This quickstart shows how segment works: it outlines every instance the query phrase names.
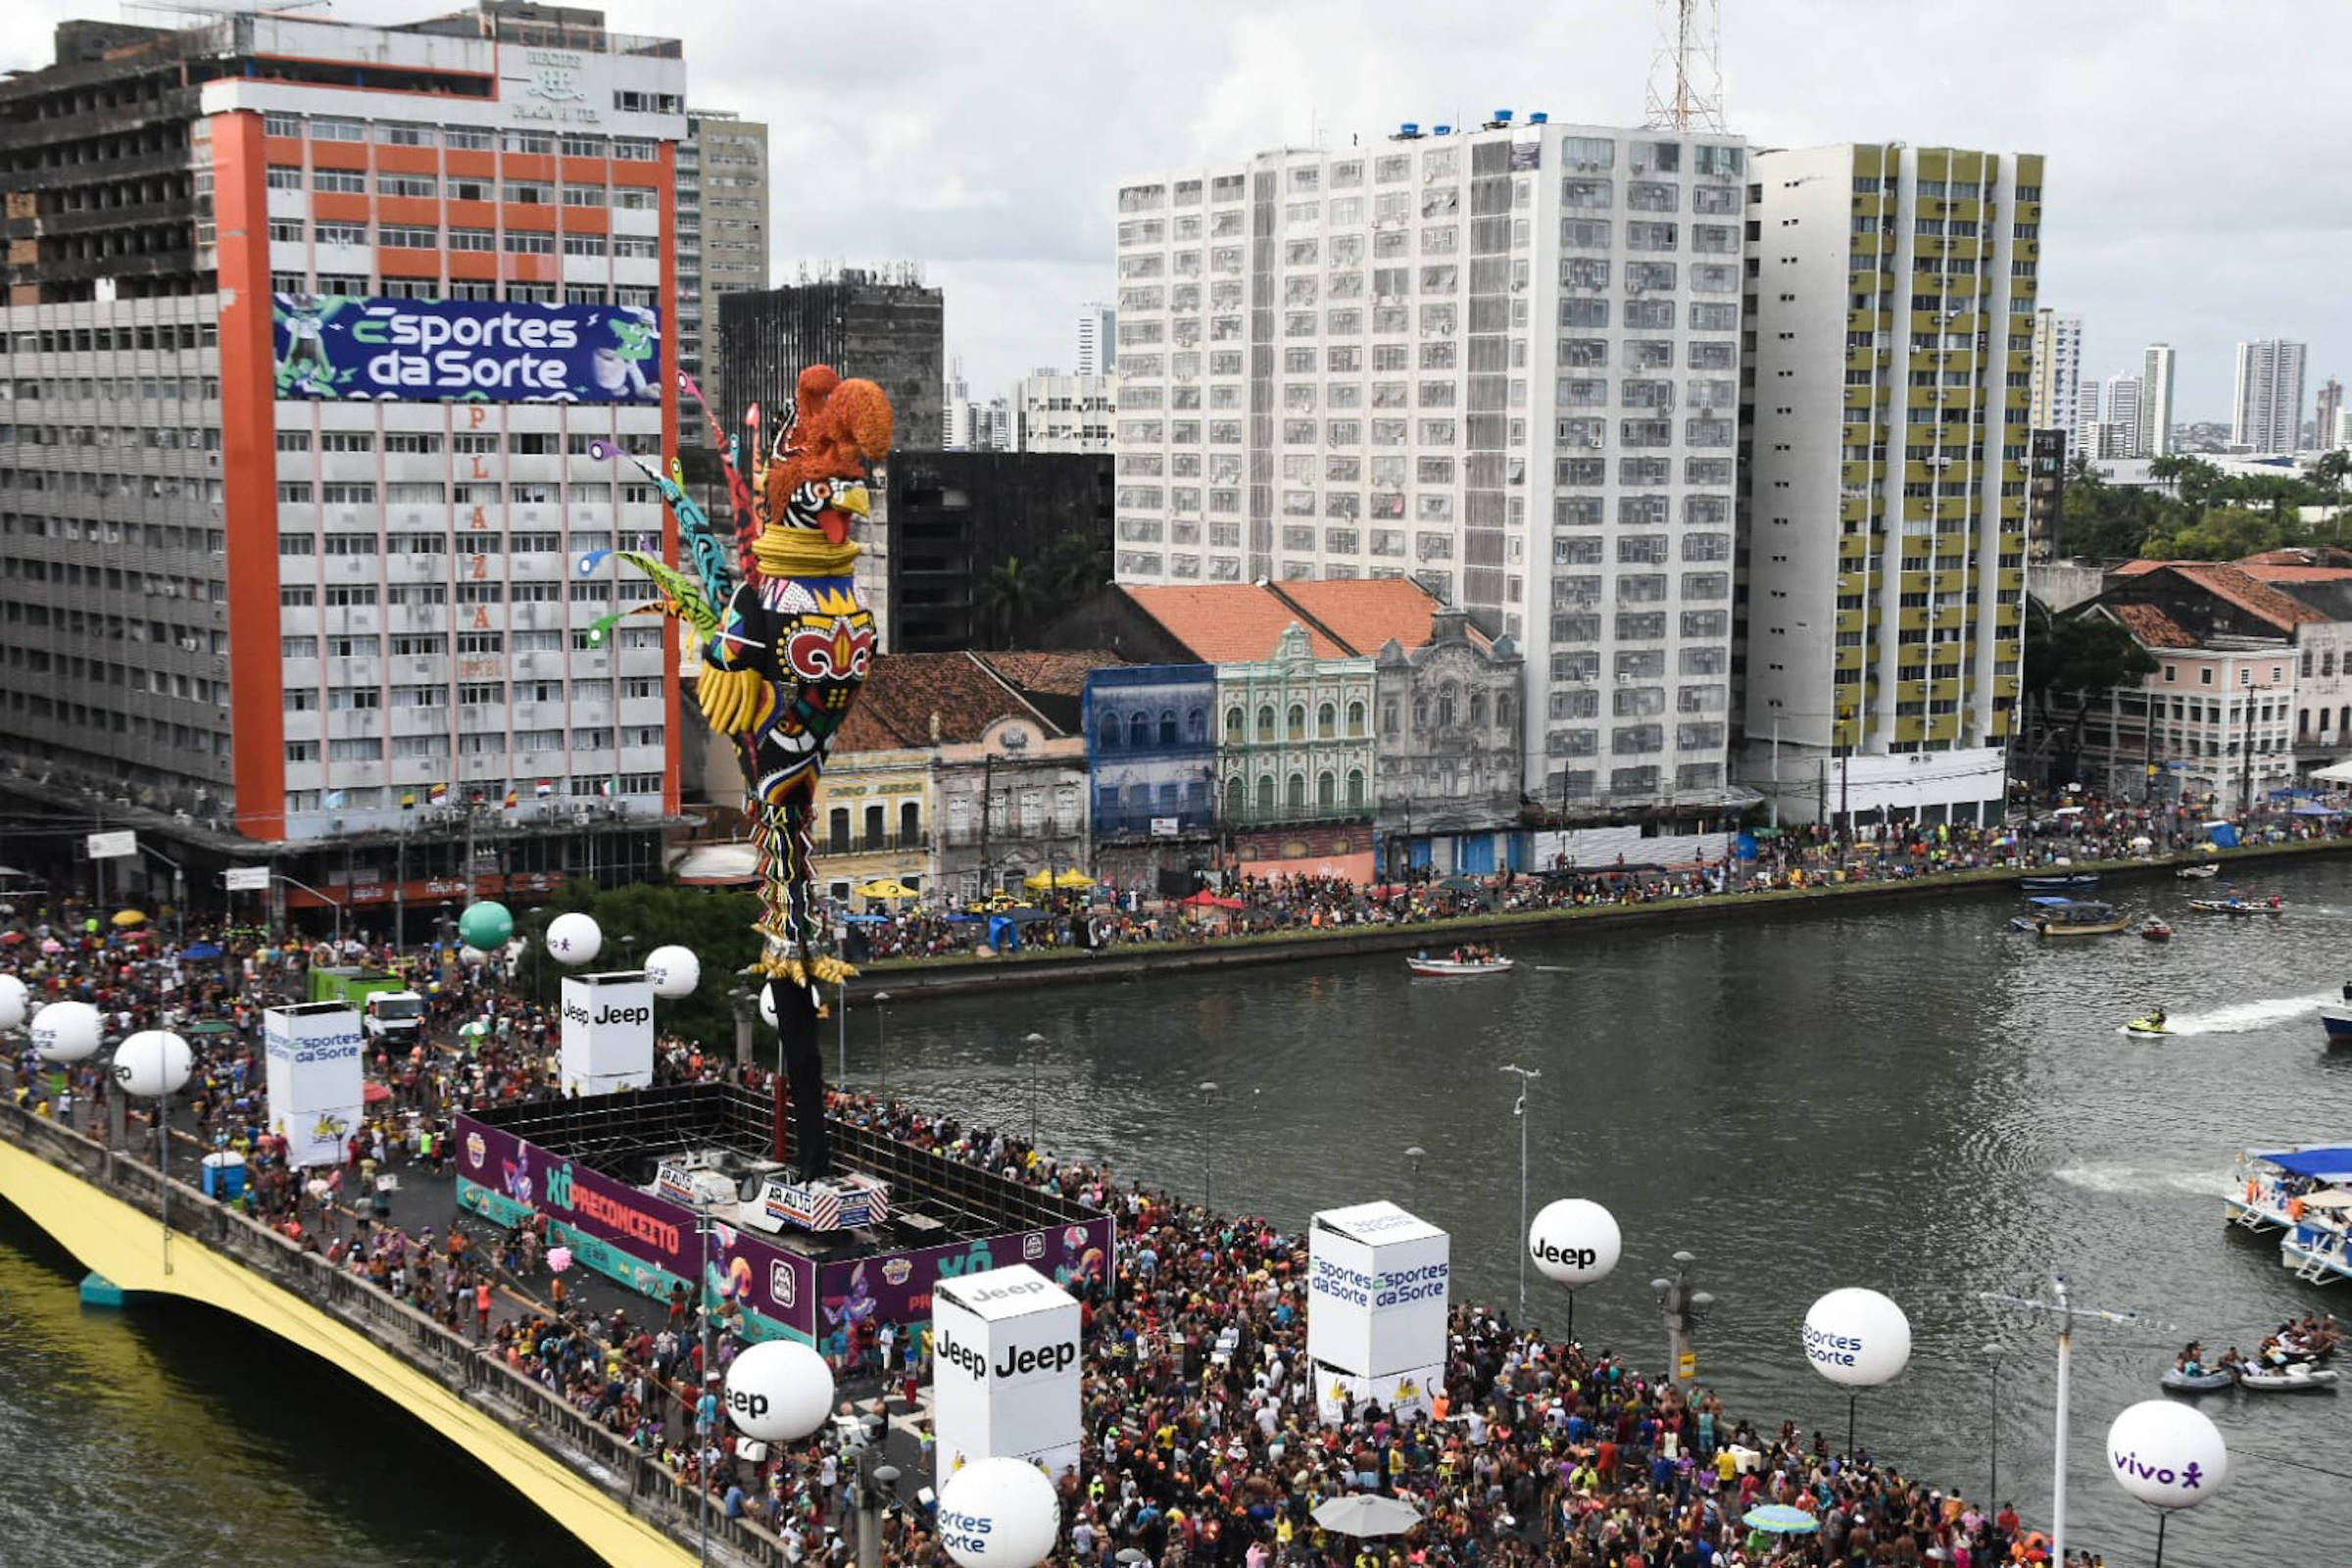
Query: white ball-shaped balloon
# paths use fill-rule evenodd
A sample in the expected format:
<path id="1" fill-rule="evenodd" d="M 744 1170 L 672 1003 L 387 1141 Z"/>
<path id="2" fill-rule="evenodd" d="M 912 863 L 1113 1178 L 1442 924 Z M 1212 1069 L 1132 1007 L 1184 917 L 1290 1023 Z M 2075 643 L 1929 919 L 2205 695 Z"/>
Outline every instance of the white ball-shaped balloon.
<path id="1" fill-rule="evenodd" d="M 1007 1456 L 975 1460 L 953 1474 L 939 1487 L 936 1525 L 944 1548 L 961 1568 L 1033 1568 L 1052 1551 L 1060 1528 L 1060 1505 L 1052 1481 L 1033 1463 Z"/>
<path id="2" fill-rule="evenodd" d="M 2118 1483 L 2134 1497 L 2164 1510 L 2197 1506 L 2220 1489 L 2228 1474 L 2227 1445 L 2215 1424 L 2195 1407 L 2160 1398 L 2134 1404 L 2120 1413 L 2110 1427 L 2107 1447 L 2110 1469 Z"/>
<path id="3" fill-rule="evenodd" d="M 1586 1199 L 1563 1199 L 1547 1204 L 1533 1221 L 1527 1239 L 1530 1258 L 1545 1277 L 1573 1288 L 1596 1283 L 1610 1275 L 1621 1257 L 1622 1235 L 1614 1216 L 1604 1206 Z"/>
<path id="4" fill-rule="evenodd" d="M 674 1000 L 691 995 L 700 983 L 700 958 L 690 950 L 682 946 L 666 945 L 654 950 L 645 960 L 645 972 L 657 997 Z"/>
<path id="5" fill-rule="evenodd" d="M 14 975 L 0 975 L 0 1029 L 12 1029 L 22 1026 L 25 1020 L 28 1003 L 28 992 L 23 981 Z"/>
<path id="6" fill-rule="evenodd" d="M 118 1046 L 114 1054 L 113 1076 L 117 1084 L 132 1097 L 153 1098 L 174 1094 L 187 1082 L 193 1063 L 192 1050 L 185 1038 L 168 1031 L 150 1030 L 132 1034 Z"/>
<path id="7" fill-rule="evenodd" d="M 774 993 L 771 987 L 763 983 L 759 987 L 759 1007 L 761 1020 L 768 1028 L 780 1028 L 779 1017 Z"/>
<path id="8" fill-rule="evenodd" d="M 488 955 L 482 950 L 468 945 L 461 947 L 458 956 L 461 963 L 467 967 L 477 967 L 488 961 Z"/>
<path id="9" fill-rule="evenodd" d="M 1866 1387 L 1886 1383 L 1906 1367 L 1911 1348 L 1910 1324 L 1903 1310 L 1885 1295 L 1865 1289 L 1847 1288 L 1834 1291 L 1817 1299 L 1806 1315 L 1803 1331 L 1804 1348 L 1816 1371 L 1833 1382 L 1851 1387 Z"/>
<path id="10" fill-rule="evenodd" d="M 724 1402 L 733 1424 L 747 1436 L 764 1442 L 792 1442 L 808 1437 L 825 1422 L 832 1405 L 835 1387 L 832 1372 L 820 1354 L 808 1346 L 792 1340 L 765 1340 L 749 1346 L 733 1359 L 726 1373 Z"/>
<path id="11" fill-rule="evenodd" d="M 567 912 L 555 917 L 548 926 L 545 940 L 548 953 L 564 965 L 574 967 L 593 961 L 601 952 L 602 940 L 601 928 L 591 916 L 580 912 Z"/>
<path id="12" fill-rule="evenodd" d="M 40 1057 L 51 1062 L 68 1063 L 85 1060 L 99 1050 L 102 1036 L 102 1021 L 98 1010 L 92 1004 L 68 1000 L 47 1004 L 33 1016 L 29 1037 Z"/>

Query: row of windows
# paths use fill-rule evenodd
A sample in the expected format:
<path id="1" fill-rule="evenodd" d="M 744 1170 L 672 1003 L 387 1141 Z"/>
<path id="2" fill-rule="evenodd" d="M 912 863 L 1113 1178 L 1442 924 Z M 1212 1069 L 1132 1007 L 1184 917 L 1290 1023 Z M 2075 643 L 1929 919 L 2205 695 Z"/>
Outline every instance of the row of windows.
<path id="1" fill-rule="evenodd" d="M 462 605 L 555 603 L 568 599 L 572 604 L 602 607 L 613 602 L 632 603 L 649 602 L 659 597 L 659 586 L 647 579 L 633 578 L 573 582 L 566 586 L 557 581 L 516 581 L 512 583 L 486 578 L 456 583 L 454 601 Z M 421 584 L 396 585 L 389 588 L 364 583 L 330 583 L 321 588 L 312 584 L 282 583 L 278 595 L 282 608 L 371 608 L 387 602 L 397 606 L 425 606 L 444 602 L 433 595 L 443 585 Z"/>
<path id="2" fill-rule="evenodd" d="M 1641 138 L 1624 143 L 1626 167 L 1635 173 L 1680 173 L 1688 151 L 1690 172 L 1701 177 L 1738 179 L 1744 171 L 1744 151 L 1742 147 Z M 1187 178 L 1170 185 L 1155 183 L 1121 187 L 1117 207 L 1124 214 L 1201 206 L 1204 182 Z M 1335 162 L 1326 170 L 1318 164 L 1288 170 L 1288 190 L 1294 195 L 1360 187 L 1364 183 L 1367 160 L 1356 158 Z M 1567 134 L 1555 146 L 1562 166 L 1582 172 L 1615 168 L 1621 146 L 1614 137 Z M 1417 152 L 1423 184 L 1435 184 L 1459 178 L 1462 147 L 1442 140 Z M 1398 151 L 1375 155 L 1369 162 L 1374 184 L 1409 182 L 1414 171 L 1414 152 Z M 1248 176 L 1232 174 L 1215 177 L 1205 186 L 1209 202 L 1220 204 L 1244 201 L 1248 194 Z M 1544 144 L 1537 140 L 1512 147 L 1514 167 L 1527 167 L 1540 158 Z"/>
<path id="3" fill-rule="evenodd" d="M 395 709 L 446 708 L 451 705 L 451 686 L 444 682 L 431 684 L 401 684 L 390 687 L 388 706 L 384 689 L 375 685 L 327 687 L 322 695 L 326 711 L 363 710 L 389 707 Z M 504 681 L 467 681 L 455 687 L 457 707 L 503 706 L 509 701 L 510 687 Z M 524 704 L 561 703 L 566 699 L 566 682 L 558 679 L 518 680 L 512 685 L 512 701 Z M 615 682 L 606 677 L 584 677 L 569 682 L 569 699 L 582 703 L 612 701 Z M 622 700 L 658 699 L 664 695 L 659 676 L 629 676 L 618 682 Z M 322 692 L 314 686 L 288 686 L 282 695 L 287 711 L 319 710 Z M 318 638 L 287 637 L 286 659 L 315 660 Z"/>
<path id="4" fill-rule="evenodd" d="M 306 479 L 278 480 L 277 500 L 285 505 L 375 505 L 380 498 L 387 505 L 488 506 L 504 502 L 514 505 L 562 505 L 567 488 L 571 507 L 612 505 L 616 487 L 610 481 L 569 481 L 564 486 L 553 480 L 514 481 L 504 485 L 485 481 L 460 481 L 446 486 L 440 481 L 393 481 L 379 487 L 374 481 L 338 480 L 318 483 Z M 619 502 L 628 505 L 652 505 L 660 494 L 648 484 L 624 483 L 617 486 Z"/>
<path id="5" fill-rule="evenodd" d="M 117 352 L 187 352 L 218 347 L 218 321 L 208 320 L 200 322 L 164 322 L 139 325 L 21 329 L 8 335 L 9 348 L 16 353 Z"/>
<path id="6" fill-rule="evenodd" d="M 652 286 L 569 283 L 562 284 L 509 280 L 502 283 L 487 279 L 384 276 L 379 282 L 368 274 L 313 273 L 277 270 L 270 274 L 272 292 L 290 294 L 308 293 L 325 297 L 366 298 L 370 297 L 549 304 L 611 305 L 651 309 L 656 305 L 657 290 Z"/>
<path id="7" fill-rule="evenodd" d="M 609 186 L 532 179 L 495 179 L 489 176 L 382 172 L 370 177 L 361 171 L 270 164 L 264 178 L 269 189 L 361 195 L 372 188 L 376 194 L 389 197 L 489 203 L 502 201 L 518 206 L 558 205 L 650 211 L 660 207 L 660 193 L 657 187 L 623 184 Z"/>
<path id="8" fill-rule="evenodd" d="M 1609 734 L 1609 753 L 1616 756 L 1642 756 L 1666 751 L 1666 726 L 1659 724 L 1634 724 L 1614 727 Z M 1546 735 L 1545 754 L 1552 758 L 1590 757 L 1599 755 L 1599 731 L 1592 729 L 1553 730 Z M 1673 729 L 1676 751 L 1720 751 L 1725 743 L 1726 726 L 1720 722 L 1703 721 L 1680 724 Z"/>
<path id="9" fill-rule="evenodd" d="M 437 658 L 454 653 L 461 657 L 518 653 L 603 653 L 615 646 L 623 652 L 661 651 L 664 632 L 658 626 L 623 627 L 601 639 L 589 630 L 536 630 L 394 633 L 389 638 L 391 657 Z M 385 652 L 385 637 L 371 632 L 324 635 L 289 635 L 281 639 L 281 656 L 286 660 L 332 659 L 376 659 Z M 623 690 L 623 696 L 647 695 Z"/>
<path id="10" fill-rule="evenodd" d="M 406 455 L 436 455 L 446 450 L 459 455 L 528 457 L 554 456 L 561 450 L 565 456 L 603 461 L 592 454 L 592 447 L 611 445 L 609 436 L 577 431 L 560 437 L 552 431 L 471 431 L 453 432 L 390 430 L 382 433 L 381 447 L 386 453 Z M 369 453 L 378 449 L 377 432 L 370 430 L 323 430 L 316 435 L 309 429 L 281 429 L 275 432 L 275 449 L 283 454 L 318 451 L 334 453 Z M 629 485 L 629 500 L 652 499 L 656 491 L 649 485 Z"/>
<path id="11" fill-rule="evenodd" d="M 565 133 L 560 136 L 536 131 L 385 122 L 273 112 L 265 115 L 265 135 L 299 139 L 307 133 L 312 140 L 356 143 L 371 140 L 383 145 L 420 147 L 443 146 L 464 150 L 503 150 L 509 153 L 642 161 L 657 160 L 659 144 L 651 139 Z M 615 94 L 630 97 L 634 112 L 677 113 L 677 108 L 647 109 L 644 100 L 675 103 L 674 95 Z"/>
<path id="12" fill-rule="evenodd" d="M 576 801 L 621 796 L 661 795 L 662 787 L 660 773 L 624 773 L 566 778 L 561 775 L 534 779 L 469 781 L 463 787 L 473 802 L 489 805 L 504 804 L 511 795 L 517 801 L 564 797 Z M 420 784 L 415 787 L 352 786 L 288 791 L 284 798 L 289 814 L 415 808 L 429 801 L 429 787 Z"/>
<path id="13" fill-rule="evenodd" d="M 325 741 L 293 739 L 282 746 L 287 763 L 382 761 L 388 756 L 398 760 L 451 756 L 451 738 L 444 734 L 393 736 L 389 744 L 380 736 L 343 737 Z M 472 756 L 563 752 L 567 734 L 564 729 L 517 729 L 511 733 L 468 731 L 456 737 L 456 753 Z M 664 743 L 664 730 L 660 726 L 575 728 L 568 733 L 571 751 L 603 751 L 614 748 L 660 749 Z"/>

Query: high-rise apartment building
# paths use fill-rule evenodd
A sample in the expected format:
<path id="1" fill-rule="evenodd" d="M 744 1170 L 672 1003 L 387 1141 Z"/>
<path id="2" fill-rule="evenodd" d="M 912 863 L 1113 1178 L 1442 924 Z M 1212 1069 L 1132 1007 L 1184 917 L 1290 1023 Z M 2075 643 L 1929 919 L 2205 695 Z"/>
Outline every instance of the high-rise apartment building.
<path id="1" fill-rule="evenodd" d="M 1744 781 L 1770 796 L 1783 819 L 1998 821 L 2005 797 L 2004 752 L 2019 688 L 2042 158 L 1886 143 L 1755 154 L 1748 242 L 1752 389 L 1745 403 L 1749 459 L 1742 480 Z"/>
<path id="2" fill-rule="evenodd" d="M 2101 458 L 2135 459 L 2146 455 L 2143 446 L 2143 385 L 2138 376 L 2126 372 L 2118 372 L 2107 379 L 2104 392 L 2105 416 L 2101 424 L 2112 427 L 2112 431 L 2103 435 Z"/>
<path id="3" fill-rule="evenodd" d="M 2320 384 L 2317 398 L 2312 446 L 2317 450 L 2325 451 L 2343 445 L 2340 430 L 2344 409 L 2343 386 L 2339 379 L 2331 376 Z"/>
<path id="4" fill-rule="evenodd" d="M 713 410 L 725 407 L 721 359 L 713 341 L 719 326 L 718 299 L 726 294 L 766 289 L 769 278 L 769 179 L 766 125 L 721 111 L 688 109 L 688 134 L 677 147 L 677 283 L 680 366 L 697 380 Z"/>
<path id="5" fill-rule="evenodd" d="M 1010 450 L 1025 453 L 1110 453 L 1117 407 L 1117 377 L 1095 375 L 1064 375 L 1053 368 L 1041 368 L 1015 382 L 1009 401 Z"/>
<path id="6" fill-rule="evenodd" d="M 661 549 L 670 526 L 657 490 L 603 450 L 658 456 L 674 430 L 674 164 L 685 74 L 678 43 L 607 31 L 596 11 L 498 4 L 406 25 L 363 26 L 293 15 L 242 13 L 178 30 L 71 22 L 59 27 L 57 64 L 0 82 L 0 175 L 9 246 L 0 351 L 13 399 L 0 438 L 0 734 L 31 773 L 128 799 L 136 824 L 217 862 L 259 840 L 309 845 L 284 862 L 356 905 L 416 898 L 420 864 L 473 873 L 441 852 L 474 830 L 499 844 L 495 867 L 563 869 L 584 848 L 611 871 L 655 864 L 654 826 L 674 813 L 678 782 L 665 744 L 678 698 L 662 621 L 598 622 L 652 596 L 654 585 L 573 564 L 621 543 Z"/>
<path id="7" fill-rule="evenodd" d="M 2139 397 L 2138 427 L 2139 456 L 2152 458 L 2169 455 L 2175 450 L 2173 424 L 2176 355 L 2170 344 L 2158 343 L 2149 345 L 2144 352 Z"/>
<path id="8" fill-rule="evenodd" d="M 2301 342 L 2275 339 L 2241 342 L 2237 348 L 2231 445 L 2257 454 L 2292 452 L 2300 447 L 2306 349 Z"/>
<path id="9" fill-rule="evenodd" d="M 923 284 L 911 264 L 884 272 L 846 268 L 830 278 L 725 296 L 719 307 L 722 378 L 728 396 L 720 416 L 750 444 L 742 416 L 755 403 L 767 412 L 791 409 L 800 371 L 812 365 L 830 365 L 844 376 L 873 379 L 891 396 L 896 419 L 895 447 L 904 450 L 939 450 L 944 444 L 943 393 L 945 387 L 944 294 Z M 765 428 L 771 441 L 780 427 L 770 412 Z"/>
<path id="10" fill-rule="evenodd" d="M 2032 428 L 2055 428 L 2075 432 L 2082 421 L 2079 408 L 2082 363 L 2082 317 L 2044 309 L 2036 312 L 2034 322 L 2031 375 L 2030 416 Z"/>
<path id="11" fill-rule="evenodd" d="M 2095 379 L 2079 382 L 2076 406 L 2076 417 L 2070 433 L 2072 455 L 2095 460 L 2101 457 L 2102 427 L 2101 384 Z"/>
<path id="12" fill-rule="evenodd" d="M 1100 302 L 1090 302 L 1081 306 L 1077 323 L 1076 356 L 1076 374 L 1083 376 L 1102 376 L 1116 373 L 1116 340 L 1117 311 L 1113 306 Z"/>
<path id="13" fill-rule="evenodd" d="M 1270 150 L 1238 165 L 1127 180 L 1118 192 L 1119 580 L 1135 583 L 1413 575 L 1441 599 L 1479 613 L 1520 639 L 1535 687 L 1524 711 L 1529 791 L 1565 815 L 1721 805 L 1725 797 L 1745 146 L 1725 135 L 1512 122 L 1502 116 L 1478 130 L 1403 131 L 1361 148 Z"/>

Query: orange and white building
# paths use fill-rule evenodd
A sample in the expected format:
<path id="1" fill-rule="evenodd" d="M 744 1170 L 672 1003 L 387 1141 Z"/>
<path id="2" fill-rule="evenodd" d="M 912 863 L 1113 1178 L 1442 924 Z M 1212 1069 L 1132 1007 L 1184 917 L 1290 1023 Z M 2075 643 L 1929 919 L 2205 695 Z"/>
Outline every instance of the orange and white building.
<path id="1" fill-rule="evenodd" d="M 681 46 L 606 30 L 601 12 L 491 1 L 478 10 L 387 27 L 254 13 L 177 30 L 73 22 L 58 28 L 59 63 L 0 83 L 0 233 L 7 245 L 0 353 L 0 745 L 24 788 L 106 796 L 124 821 L 230 858 L 300 854 L 303 879 L 397 899 L 435 896 L 413 879 L 642 873 L 678 803 L 676 644 L 660 616 L 597 623 L 652 596 L 652 586 L 596 552 L 677 547 L 659 490 L 614 451 L 661 468 L 678 434 L 674 158 L 686 127 Z"/>

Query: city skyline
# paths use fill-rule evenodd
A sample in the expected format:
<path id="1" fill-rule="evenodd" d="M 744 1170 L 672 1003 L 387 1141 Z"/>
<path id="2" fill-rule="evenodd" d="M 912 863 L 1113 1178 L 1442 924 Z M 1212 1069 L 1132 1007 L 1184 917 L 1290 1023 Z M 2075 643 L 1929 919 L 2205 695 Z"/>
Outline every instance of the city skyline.
<path id="1" fill-rule="evenodd" d="M 1218 18 L 1172 34 L 1138 24 L 1145 15 L 1047 5 L 993 18 L 985 27 L 899 29 L 888 13 L 853 4 L 828 27 L 806 32 L 749 11 L 616 0 L 605 7 L 613 27 L 683 38 L 693 103 L 773 123 L 776 281 L 828 258 L 865 266 L 914 257 L 948 295 L 948 337 L 975 387 L 997 393 L 1037 367 L 1068 360 L 1076 308 L 1110 291 L 1114 250 L 1108 196 L 1124 176 L 1180 162 L 1224 163 L 1269 145 L 1378 139 L 1400 122 L 1479 123 L 1497 106 L 1574 122 L 1639 124 L 1654 42 L 1650 7 L 1628 0 L 1540 14 L 1396 10 L 1368 28 L 1359 11 L 1319 3 Z M 2352 46 L 2352 15 L 2251 2 L 2222 30 L 2147 22 L 2145 8 L 2087 2 L 2059 17 L 2022 0 L 1996 0 L 1961 15 L 1867 11 L 1860 0 L 1776 0 L 1724 12 L 1727 127 L 1760 149 L 1886 137 L 1920 145 L 2033 147 L 2045 153 L 2065 220 L 2049 233 L 2042 301 L 2085 319 L 2084 365 L 2121 369 L 2157 340 L 2179 352 L 2178 421 L 2228 418 L 2236 343 L 2278 336 L 2308 343 L 2314 379 L 2352 367 L 2352 312 L 2319 288 L 2332 258 L 2327 189 L 2347 179 L 2301 155 L 2347 112 L 2326 90 L 2322 63 Z M 43 65 L 56 20 L 105 11 L 81 0 L 30 0 L 0 52 L 0 69 Z M 1055 118 L 1006 86 L 1042 57 L 1058 61 Z M 345 22 L 414 20 L 416 0 L 344 0 L 332 14 Z M 2250 94 L 2304 107 L 2271 125 L 2224 113 Z M 793 192 L 796 170 L 830 169 L 826 200 Z M 1813 94 L 1779 85 L 1808 78 L 1838 81 L 1838 93 Z M 2228 207 L 2182 203 L 2195 190 L 2229 190 Z M 822 79 L 858 82 L 855 93 L 800 91 Z M 878 73 L 866 39 L 897 40 Z"/>

